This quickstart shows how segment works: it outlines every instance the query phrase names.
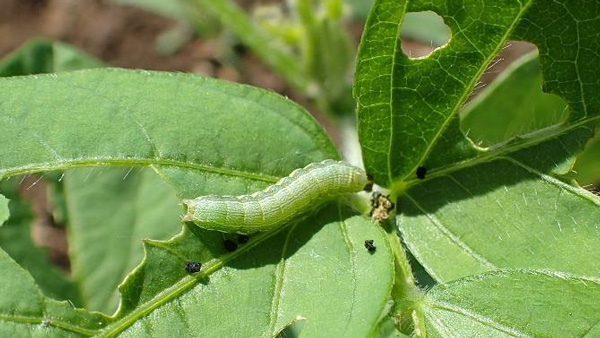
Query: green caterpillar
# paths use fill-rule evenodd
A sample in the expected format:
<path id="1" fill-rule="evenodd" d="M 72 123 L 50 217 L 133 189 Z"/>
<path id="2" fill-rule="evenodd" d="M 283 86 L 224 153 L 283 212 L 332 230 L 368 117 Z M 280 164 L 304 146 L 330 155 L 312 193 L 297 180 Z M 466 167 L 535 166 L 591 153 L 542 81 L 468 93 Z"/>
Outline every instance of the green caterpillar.
<path id="1" fill-rule="evenodd" d="M 182 221 L 191 221 L 204 229 L 245 234 L 272 230 L 296 218 L 307 211 L 327 200 L 346 193 L 353 193 L 370 189 L 372 182 L 366 173 L 361 169 L 340 161 L 326 160 L 322 162 L 310 164 L 304 168 L 295 170 L 288 176 L 262 191 L 250 195 L 234 196 L 218 196 L 214 195 L 204 196 L 189 200 L 182 200 L 187 211 Z"/>

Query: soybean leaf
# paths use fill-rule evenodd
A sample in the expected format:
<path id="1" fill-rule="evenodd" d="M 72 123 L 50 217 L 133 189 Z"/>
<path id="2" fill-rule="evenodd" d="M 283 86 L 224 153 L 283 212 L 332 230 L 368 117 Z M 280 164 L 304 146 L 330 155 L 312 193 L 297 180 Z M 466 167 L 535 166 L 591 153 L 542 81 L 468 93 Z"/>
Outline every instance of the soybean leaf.
<path id="1" fill-rule="evenodd" d="M 524 270 L 505 270 L 459 280 L 449 284 L 436 286 L 428 293 L 423 306 L 428 337 L 594 337 L 599 333 L 600 309 L 600 280 L 548 271 Z"/>
<path id="2" fill-rule="evenodd" d="M 102 331 L 101 336 L 111 336 L 118 333 L 125 337 L 144 335 L 151 331 L 158 335 L 176 332 L 180 335 L 235 336 L 273 336 L 298 316 L 307 319 L 301 335 L 327 337 L 348 335 L 365 336 L 373 327 L 387 299 L 392 282 L 393 261 L 382 230 L 372 224 L 370 220 L 361 216 L 352 217 L 332 204 L 313 216 L 294 224 L 288 229 L 254 236 L 236 251 L 228 254 L 222 244 L 223 236 L 188 225 L 182 234 L 168 242 L 146 241 L 147 260 L 122 284 L 123 301 L 113 323 Z M 185 261 L 190 259 L 205 262 L 201 272 L 190 277 L 184 269 Z M 372 255 L 363 247 L 365 238 L 373 239 L 377 245 L 377 252 Z M 327 295 L 327 300 L 322 302 L 317 299 L 318 295 Z M 226 324 L 217 318 L 227 318 Z M 261 242 L 265 244 L 259 248 L 256 244 Z"/>
<path id="3" fill-rule="evenodd" d="M 359 132 L 366 168 L 374 175 L 375 181 L 385 186 L 393 183 L 399 190 L 414 175 L 417 168 L 424 165 L 432 171 L 450 168 L 460 162 L 462 166 L 474 159 L 509 153 L 531 144 L 544 142 L 568 131 L 573 124 L 597 123 L 598 115 L 598 100 L 593 94 L 598 88 L 596 64 L 600 57 L 594 51 L 598 41 L 598 4 L 591 2 L 504 1 L 459 3 L 381 0 L 375 3 L 367 24 L 360 48 L 353 92 L 358 103 Z M 571 106 L 569 120 L 549 131 L 490 150 L 476 148 L 460 131 L 458 113 L 481 74 L 509 38 L 528 40 L 539 46 L 544 79 L 544 90 L 562 97 Z M 400 25 L 406 12 L 431 10 L 442 16 L 452 31 L 452 40 L 426 58 L 410 59 L 401 52 L 397 39 Z M 573 41 L 572 48 L 565 49 L 562 39 Z"/>
<path id="4" fill-rule="evenodd" d="M 8 122 L 1 134 L 9 144 L 20 145 L 18 153 L 12 146 L 1 149 L 0 172 L 4 176 L 82 166 L 115 165 L 151 165 L 173 186 L 178 196 L 193 197 L 207 193 L 234 194 L 255 191 L 308 163 L 338 156 L 328 138 L 310 116 L 297 106 L 278 96 L 258 89 L 206 79 L 194 76 L 112 70 L 94 70 L 53 76 L 25 77 L 0 81 L 2 118 Z M 348 329 L 371 333 L 387 299 L 393 279 L 393 260 L 383 233 L 367 219 L 355 217 L 334 207 L 304 221 L 295 228 L 292 224 L 278 232 L 256 236 L 232 254 L 224 254 L 222 234 L 203 231 L 192 225 L 169 243 L 147 241 L 148 258 L 122 283 L 123 301 L 114 319 L 117 323 L 96 334 L 107 335 L 150 329 L 146 321 L 161 322 L 154 328 L 176 332 L 172 315 L 185 319 L 196 310 L 202 310 L 201 322 L 205 325 L 195 330 L 242 330 L 250 324 L 252 332 L 277 332 L 299 315 L 307 318 L 307 332 L 343 332 Z M 248 321 L 224 325 L 217 315 L 223 311 L 229 314 L 241 302 L 248 305 L 266 304 L 269 311 L 259 315 L 269 321 Z M 204 262 L 205 267 L 197 278 L 187 275 L 183 264 L 189 259 Z M 374 239 L 380 246 L 372 257 L 363 247 L 364 239 Z M 322 290 L 328 290 L 339 302 L 314 298 Z M 39 95 L 15 97 L 11 91 L 18 92 L 24 88 Z M 216 312 L 212 298 L 218 295 L 218 301 L 230 304 Z M 277 285 L 272 286 L 274 270 L 278 272 Z M 57 132 L 58 126 L 70 133 Z M 258 285 L 272 285 L 268 289 Z"/>
<path id="5" fill-rule="evenodd" d="M 102 63 L 89 55 L 77 49 L 72 46 L 61 42 L 44 39 L 33 38 L 29 40 L 23 45 L 0 61 L 0 77 L 18 76 L 60 72 L 103 67 Z M 53 208 L 53 215 L 56 220 L 62 223 L 66 223 L 66 215 L 62 184 L 58 181 L 63 173 L 57 172 L 47 174 L 45 177 L 49 183 L 48 189 L 49 191 L 48 196 Z M 47 179 L 54 176 L 55 180 Z"/>
<path id="6" fill-rule="evenodd" d="M 437 281 L 444 282 L 498 268 L 546 268 L 600 278 L 600 256 L 596 248 L 600 243 L 600 235 L 598 231 L 600 212 L 600 199 L 583 189 L 572 187 L 509 156 L 432 179 L 405 194 L 399 207 L 403 213 L 398 219 L 398 225 L 410 250 L 426 269 Z"/>
<path id="7" fill-rule="evenodd" d="M 0 293 L 0 335 L 8 337 L 42 336 L 49 337 L 75 337 L 90 336 L 100 328 L 108 324 L 111 320 L 105 316 L 73 308 L 68 302 L 60 302 L 44 297 L 36 285 L 32 277 L 7 255 L 4 251 L 0 249 L 0 271 L 2 271 L 2 278 L 0 278 L 0 285 L 4 291 Z"/>
<path id="8" fill-rule="evenodd" d="M 401 38 L 414 40 L 424 45 L 429 45 L 438 47 L 446 43 L 450 37 L 450 33 L 448 28 L 440 17 L 436 14 L 430 11 L 407 13 L 402 25 L 401 32 Z M 373 3 L 373 0 L 348 0 L 347 2 L 351 7 L 354 16 L 362 21 L 366 20 L 370 9 Z"/>
<path id="9" fill-rule="evenodd" d="M 34 244 L 31 235 L 31 229 L 34 220 L 28 203 L 23 200 L 18 192 L 19 180 L 15 178 L 0 183 L 0 192 L 9 198 L 10 218 L 0 229 L 0 247 L 14 260 L 25 269 L 27 269 L 45 295 L 59 300 L 67 300 L 77 305 L 81 304 L 76 285 L 62 272 L 52 265 L 46 252 Z M 1 210 L 4 210 L 5 199 L 0 197 Z M 3 220 L 2 213 L 0 210 L 0 224 Z"/>
<path id="10" fill-rule="evenodd" d="M 567 104 L 559 97 L 552 94 L 547 94 L 542 91 L 542 75 L 537 51 L 523 56 L 504 71 L 472 101 L 461 112 L 461 127 L 472 140 L 482 146 L 490 146 L 524 134 L 556 124 L 564 120 L 567 116 Z"/>
<path id="11" fill-rule="evenodd" d="M 578 96 L 581 92 L 570 91 L 558 78 L 570 75 L 568 67 L 564 73 L 555 74 L 546 68 L 545 87 L 564 97 L 574 110 L 565 122 L 506 142 L 482 151 L 475 157 L 428 174 L 429 181 L 414 185 L 407 190 L 400 204 L 401 215 L 398 219 L 398 225 L 408 247 L 418 260 L 435 279 L 442 282 L 503 267 L 533 268 L 548 268 L 597 277 L 599 266 L 586 258 L 597 255 L 592 248 L 599 244 L 598 221 L 593 215 L 598 215 L 598 198 L 581 189 L 573 188 L 553 178 L 551 174 L 565 174 L 570 170 L 572 160 L 594 134 L 598 110 L 589 108 L 585 116 L 577 117 Z M 584 96 L 586 107 L 592 107 L 597 103 L 593 97 Z M 553 55 L 544 45 L 541 62 Z M 431 156 L 445 156 L 441 150 L 433 152 Z M 589 85 L 581 83 L 584 90 Z M 495 96 L 498 90 L 492 89 Z"/>
<path id="12" fill-rule="evenodd" d="M 360 48 L 354 91 L 358 103 L 359 131 L 366 167 L 378 183 L 391 188 L 392 196 L 399 198 L 397 224 L 406 246 L 425 269 L 438 283 L 502 268 L 540 268 L 597 278 L 600 267 L 595 249 L 600 243 L 599 223 L 600 201 L 596 196 L 564 183 L 552 176 L 569 172 L 574 158 L 593 136 L 598 124 L 600 102 L 594 94 L 599 88 L 597 63 L 600 56 L 593 52 L 599 44 L 600 8 L 596 3 L 547 1 L 457 2 L 393 1 L 381 0 L 374 4 Z M 478 79 L 499 50 L 509 38 L 530 41 L 539 47 L 544 91 L 557 95 L 569 105 L 569 116 L 560 123 L 514 138 L 489 148 L 478 148 L 460 131 L 458 113 Z M 406 12 L 431 10 L 441 15 L 453 31 L 452 41 L 425 58 L 410 59 L 401 52 L 397 39 L 400 25 Z M 419 326 L 422 310 L 416 309 L 415 335 L 423 335 L 424 329 Z M 528 309 L 526 305 L 512 304 L 511 310 L 519 314 Z M 416 169 L 421 166 L 428 170 L 423 180 L 417 179 Z M 555 312 L 547 311 L 547 318 L 556 322 L 563 321 Z M 412 301 L 403 295 L 394 295 L 398 304 Z M 550 288 L 548 296 L 560 298 L 559 290 Z M 572 47 L 566 49 L 562 39 L 573 41 Z M 449 336 L 454 331 L 442 331 L 439 336 Z M 483 327 L 479 335 L 487 335 Z"/>
<path id="13" fill-rule="evenodd" d="M 172 188 L 159 178 L 153 170 L 140 168 L 126 168 L 96 169 L 91 168 L 67 171 L 64 181 L 69 217 L 69 231 L 70 255 L 72 259 L 72 274 L 78 285 L 85 309 L 112 313 L 116 310 L 118 299 L 117 286 L 130 271 L 141 262 L 143 255 L 142 240 L 146 238 L 159 239 L 168 239 L 179 231 L 181 208 Z"/>

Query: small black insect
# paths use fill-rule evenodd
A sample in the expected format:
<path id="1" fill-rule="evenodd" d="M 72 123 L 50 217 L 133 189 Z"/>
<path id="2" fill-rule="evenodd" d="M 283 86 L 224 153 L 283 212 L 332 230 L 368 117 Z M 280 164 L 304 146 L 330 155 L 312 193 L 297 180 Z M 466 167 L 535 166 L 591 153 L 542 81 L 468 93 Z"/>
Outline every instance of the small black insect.
<path id="1" fill-rule="evenodd" d="M 236 250 L 237 248 L 237 244 L 231 240 L 227 239 L 223 242 L 225 248 L 228 252 L 232 252 Z"/>
<path id="2" fill-rule="evenodd" d="M 195 273 L 200 271 L 202 264 L 202 263 L 194 261 L 187 261 L 185 267 L 186 271 L 189 273 Z"/>
<path id="3" fill-rule="evenodd" d="M 426 175 L 427 171 L 428 170 L 424 167 L 418 167 L 416 171 L 416 174 L 417 178 L 422 179 L 424 179 Z"/>
<path id="4" fill-rule="evenodd" d="M 374 245 L 374 240 L 365 240 L 365 244 L 364 242 L 365 247 L 370 254 L 371 254 L 375 253 L 376 249 L 376 247 Z"/>
<path id="5" fill-rule="evenodd" d="M 248 242 L 249 241 L 249 237 L 247 235 L 243 235 L 243 234 L 238 236 L 238 243 L 240 244 L 244 244 Z"/>

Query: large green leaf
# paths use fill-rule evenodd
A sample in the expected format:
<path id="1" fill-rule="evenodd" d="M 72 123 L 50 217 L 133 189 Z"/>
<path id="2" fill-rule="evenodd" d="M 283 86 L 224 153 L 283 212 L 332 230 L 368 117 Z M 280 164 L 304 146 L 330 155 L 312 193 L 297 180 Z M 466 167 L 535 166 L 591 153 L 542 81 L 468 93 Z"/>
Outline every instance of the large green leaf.
<path id="1" fill-rule="evenodd" d="M 143 255 L 142 240 L 146 238 L 159 239 L 167 239 L 179 232 L 181 208 L 173 190 L 150 169 L 134 168 L 90 169 L 67 170 L 64 181 L 69 217 L 69 238 L 73 277 L 78 283 L 83 303 L 86 309 L 112 313 L 116 310 L 118 303 L 117 286 L 132 269 L 141 262 Z"/>
<path id="2" fill-rule="evenodd" d="M 192 197 L 208 193 L 239 194 L 260 189 L 308 163 L 338 156 L 326 135 L 306 112 L 282 97 L 257 89 L 193 76 L 114 70 L 94 70 L 53 76 L 26 77 L 0 81 L 0 117 L 6 121 L 1 138 L 12 147 L 1 148 L 0 172 L 4 176 L 82 166 L 118 165 L 152 165 L 179 196 Z M 114 317 L 115 324 L 103 329 L 101 335 L 135 334 L 146 329 L 164 332 L 206 332 L 208 336 L 218 332 L 262 333 L 266 335 L 278 332 L 299 316 L 308 318 L 302 333 L 309 335 L 339 335 L 348 330 L 364 335 L 374 328 L 388 298 L 393 279 L 393 260 L 383 232 L 367 218 L 355 216 L 333 205 L 320 213 L 278 232 L 254 236 L 234 253 L 226 253 L 223 247 L 224 234 L 204 231 L 190 224 L 180 236 L 168 242 L 146 241 L 147 258 L 121 285 L 122 303 Z M 196 276 L 189 276 L 184 267 L 186 259 L 204 262 L 203 270 Z M 377 252 L 371 256 L 363 246 L 366 239 L 376 240 Z M 22 91 L 39 95 L 14 95 Z M 259 305 L 267 310 L 254 311 Z M 225 315 L 232 320 L 221 321 Z"/>
<path id="3" fill-rule="evenodd" d="M 407 246 L 434 279 L 442 282 L 503 267 L 522 268 L 546 268 L 597 277 L 600 270 L 600 265 L 588 257 L 598 255 L 594 247 L 600 243 L 599 221 L 600 209 L 600 199 L 583 189 L 570 186 L 547 174 L 563 166 L 557 159 L 572 157 L 584 145 L 583 141 L 592 136 L 594 131 L 584 125 L 556 139 L 464 168 L 438 176 L 411 188 L 402 196 L 399 208 L 402 212 L 397 221 Z"/>
<path id="4" fill-rule="evenodd" d="M 375 3 L 362 39 L 355 78 L 354 94 L 358 103 L 359 133 L 366 167 L 378 183 L 387 186 L 394 182 L 398 190 L 413 179 L 417 167 L 425 165 L 431 171 L 448 169 L 458 162 L 465 164 L 469 159 L 487 157 L 505 151 L 508 146 L 488 151 L 474 147 L 460 131 L 457 114 L 480 76 L 497 53 L 510 38 L 528 40 L 538 45 L 544 77 L 544 90 L 564 98 L 571 108 L 570 118 L 562 127 L 536 137 L 511 143 L 512 148 L 553 138 L 566 131 L 571 123 L 584 123 L 598 120 L 599 100 L 593 93 L 597 91 L 597 64 L 600 60 L 600 56 L 593 52 L 598 44 L 598 37 L 595 33 L 600 25 L 598 4 L 592 1 L 580 2 L 532 0 L 523 3 L 516 0 L 487 2 L 405 1 L 381 0 Z M 399 28 L 406 12 L 431 10 L 442 16 L 453 33 L 449 43 L 426 58 L 410 59 L 401 52 L 398 40 Z M 564 49 L 563 38 L 573 42 L 572 48 Z"/>
<path id="5" fill-rule="evenodd" d="M 152 332 L 160 336 L 177 331 L 179 335 L 234 336 L 271 337 L 299 315 L 307 320 L 301 334 L 310 337 L 364 336 L 372 330 L 386 302 L 392 283 L 393 261 L 382 230 L 363 216 L 351 216 L 336 205 L 331 205 L 318 213 L 282 231 L 257 235 L 234 253 L 227 254 L 222 245 L 223 235 L 202 230 L 192 225 L 187 226 L 182 234 L 169 242 L 146 241 L 147 260 L 122 284 L 123 301 L 113 323 L 102 332 L 101 336 L 111 336 L 118 333 L 126 337 L 135 337 Z M 184 269 L 185 260 L 198 260 L 206 263 L 198 275 L 189 276 Z M 364 239 L 373 239 L 377 246 L 376 254 L 370 254 L 364 247 Z"/>
<path id="6" fill-rule="evenodd" d="M 102 315 L 74 309 L 68 302 L 60 302 L 44 297 L 36 285 L 32 277 L 7 255 L 4 251 L 0 249 L 0 270 L 2 274 L 0 281 L 0 286 L 3 291 L 0 295 L 0 336 L 7 337 L 75 337 L 90 336 L 100 328 L 109 323 L 110 319 Z"/>
<path id="7" fill-rule="evenodd" d="M 437 281 L 444 282 L 498 268 L 547 268 L 600 278 L 600 252 L 596 249 L 600 244 L 600 199 L 583 189 L 571 187 L 520 162 L 507 157 L 459 171 L 430 180 L 405 194 L 399 207 L 403 213 L 398 219 L 398 225 L 410 250 Z"/>
<path id="8" fill-rule="evenodd" d="M 600 280 L 581 277 L 550 271 L 520 270 L 509 270 L 495 272 L 461 280 L 445 285 L 436 286 L 428 293 L 423 305 L 428 337 L 495 337 L 597 337 L 600 332 Z"/>
<path id="9" fill-rule="evenodd" d="M 0 247 L 23 268 L 27 269 L 45 295 L 59 300 L 68 300 L 77 305 L 81 304 L 76 285 L 51 263 L 46 252 L 34 244 L 31 235 L 31 230 L 34 220 L 29 206 L 18 193 L 19 181 L 18 177 L 0 182 L 0 192 L 10 199 L 10 218 L 0 229 Z M 0 212 L 0 224 L 3 219 L 1 210 Z M 1 194 L 0 200 L 4 199 Z M 1 206 L 4 201 L 0 201 Z"/>
<path id="10" fill-rule="evenodd" d="M 401 196 L 398 224 L 407 246 L 419 261 L 434 278 L 442 282 L 503 267 L 533 268 L 550 268 L 568 272 L 597 276 L 600 266 L 585 257 L 596 254 L 592 248 L 600 244 L 597 218 L 591 217 L 598 214 L 598 198 L 581 189 L 573 188 L 551 177 L 553 173 L 564 174 L 570 170 L 572 160 L 583 148 L 586 142 L 593 136 L 599 113 L 597 108 L 587 110 L 586 116 L 580 116 L 574 111 L 564 123 L 525 135 L 487 149 L 480 149 L 477 156 L 430 171 L 424 183 L 408 178 L 405 183 L 394 186 L 396 194 Z M 517 84 L 511 85 L 527 68 L 535 66 L 532 58 L 520 64 L 473 104 L 472 110 L 480 119 L 493 118 L 503 109 L 490 110 L 492 100 L 511 100 L 506 93 Z M 567 99 L 572 109 L 576 109 L 580 92 L 573 92 L 552 82 L 574 75 L 567 70 L 563 73 L 545 75 L 545 88 Z M 535 74 L 527 81 L 519 81 L 520 89 L 529 87 L 531 100 L 555 100 L 548 95 L 540 93 L 534 83 L 540 79 Z M 448 148 L 449 143 L 441 143 L 437 151 L 433 151 L 430 158 L 447 159 L 453 156 Z M 414 62 L 399 56 L 417 71 L 427 68 L 421 62 L 442 57 L 444 53 Z M 531 40 L 542 45 L 542 62 L 555 54 L 533 36 Z M 424 113 L 419 109 L 411 111 L 410 116 L 397 122 L 402 129 L 411 118 Z M 557 101 L 545 108 L 540 114 L 555 116 Z M 395 76 L 413 85 L 407 74 L 398 71 Z M 596 104 L 596 98 L 585 96 L 586 103 L 590 108 Z M 531 34 L 524 22 L 519 28 L 518 34 Z M 504 121 L 502 136 L 512 127 L 512 121 Z M 446 135 L 460 132 L 457 124 L 449 128 Z M 558 69 L 555 63 L 542 68 L 547 72 Z M 478 133 L 498 142 L 484 129 Z M 526 13 L 531 19 L 538 14 L 532 10 Z M 428 96 L 428 100 L 439 100 L 434 96 Z M 548 118 L 544 124 L 551 123 L 553 118 Z M 403 101 L 412 102 L 409 95 Z M 367 39 L 363 44 L 370 45 Z M 462 264 L 450 264 L 457 261 Z"/>
<path id="11" fill-rule="evenodd" d="M 402 1 L 380 0 L 375 2 L 360 46 L 354 91 L 358 104 L 359 133 L 366 167 L 378 183 L 391 189 L 392 196 L 399 199 L 397 224 L 406 246 L 429 274 L 439 283 L 502 268 L 540 268 L 597 278 L 600 271 L 596 249 L 600 243 L 600 200 L 592 194 L 559 181 L 553 175 L 569 173 L 574 158 L 592 137 L 600 119 L 600 100 L 593 93 L 599 91 L 598 70 L 599 54 L 594 52 L 600 44 L 600 5 L 594 2 L 544 1 Z M 498 52 L 509 39 L 532 41 L 539 47 L 544 92 L 556 95 L 569 105 L 569 115 L 562 123 L 546 127 L 549 121 L 539 126 L 544 128 L 507 140 L 503 139 L 511 121 L 503 121 L 502 143 L 486 148 L 477 147 L 461 132 L 458 114 L 481 75 Z M 452 30 L 451 41 L 427 57 L 410 60 L 399 48 L 398 34 L 406 13 L 431 10 L 441 15 Z M 417 308 L 414 316 L 417 336 L 423 334 L 420 318 L 424 312 Z M 411 311 L 410 295 L 397 294 L 393 297 Z M 491 120 L 496 112 L 481 111 L 490 128 L 495 126 Z M 560 322 L 565 319 L 548 310 L 548 320 Z M 416 176 L 417 167 L 428 169 L 423 181 Z M 486 336 L 485 328 L 475 328 L 471 336 Z M 535 100 L 545 97 L 531 84 Z M 539 112 L 552 117 L 555 110 Z M 445 331 L 439 336 L 451 336 L 452 331 Z M 560 297 L 554 288 L 550 297 Z M 507 84 L 506 77 L 495 89 Z M 564 41 L 571 41 L 569 48 L 565 48 Z M 530 132 L 533 128 L 520 126 Z"/>

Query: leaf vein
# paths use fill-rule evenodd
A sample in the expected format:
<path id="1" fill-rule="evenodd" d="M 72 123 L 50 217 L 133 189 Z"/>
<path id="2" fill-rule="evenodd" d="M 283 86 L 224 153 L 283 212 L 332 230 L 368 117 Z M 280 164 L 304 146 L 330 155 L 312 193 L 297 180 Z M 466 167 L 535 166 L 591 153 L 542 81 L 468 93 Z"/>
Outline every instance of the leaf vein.
<path id="1" fill-rule="evenodd" d="M 467 254 L 483 265 L 491 269 L 496 269 L 497 267 L 483 257 L 478 254 L 472 249 L 464 242 L 454 234 L 447 228 L 433 215 L 425 210 L 410 194 L 406 193 L 405 195 L 418 209 L 422 211 L 434 226 L 440 230 L 442 234 L 448 238 L 451 242 L 455 244 Z"/>

